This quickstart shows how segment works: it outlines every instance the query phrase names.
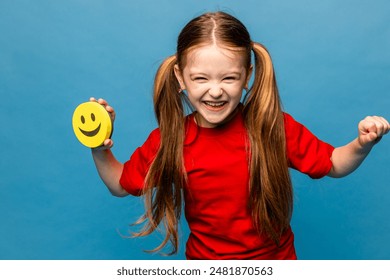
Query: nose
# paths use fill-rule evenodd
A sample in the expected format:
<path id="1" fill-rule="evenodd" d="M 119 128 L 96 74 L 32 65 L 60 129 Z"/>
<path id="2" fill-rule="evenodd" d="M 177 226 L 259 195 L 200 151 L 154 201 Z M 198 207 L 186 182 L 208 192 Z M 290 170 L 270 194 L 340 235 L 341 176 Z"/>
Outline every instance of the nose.
<path id="1" fill-rule="evenodd" d="M 223 89 L 218 86 L 213 86 L 215 87 L 211 87 L 208 91 L 209 95 L 215 99 L 216 99 L 220 98 L 223 94 Z"/>

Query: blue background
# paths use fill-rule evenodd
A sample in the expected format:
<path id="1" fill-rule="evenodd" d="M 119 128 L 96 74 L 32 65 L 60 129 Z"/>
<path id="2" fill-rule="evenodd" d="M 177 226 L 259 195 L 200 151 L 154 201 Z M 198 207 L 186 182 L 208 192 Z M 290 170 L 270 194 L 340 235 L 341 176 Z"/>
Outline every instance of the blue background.
<path id="1" fill-rule="evenodd" d="M 81 0 L 55 1 L 1 0 L 0 5 L 0 92 L 1 96 L 0 217 L 0 259 L 157 259 L 166 257 L 142 252 L 160 243 L 159 235 L 138 239 L 122 238 L 128 234 L 130 226 L 143 212 L 142 199 L 131 197 L 120 199 L 111 196 L 97 175 L 89 150 L 78 142 L 72 131 L 71 118 L 75 107 L 92 96 L 106 98 L 117 111 L 114 136 L 115 143 L 114 152 L 119 160 L 125 161 L 156 125 L 152 107 L 152 82 L 157 67 L 165 57 L 174 53 L 178 33 L 190 19 L 206 11 L 224 10 L 236 16 L 248 27 L 253 39 L 266 45 L 273 58 L 279 86 L 285 109 L 322 139 L 337 146 L 346 144 L 356 136 L 358 122 L 367 115 L 377 114 L 389 118 L 390 56 L 390 3 L 386 0 L 339 0 L 317 1 L 308 0 L 170 1 Z M 295 210 L 292 224 L 296 237 L 296 249 L 300 259 L 390 259 L 390 190 L 388 182 L 390 142 L 385 138 L 372 152 L 360 169 L 346 178 L 313 180 L 292 170 L 295 193 Z M 184 259 L 184 241 L 189 233 L 183 220 L 181 252 L 172 259 Z"/>

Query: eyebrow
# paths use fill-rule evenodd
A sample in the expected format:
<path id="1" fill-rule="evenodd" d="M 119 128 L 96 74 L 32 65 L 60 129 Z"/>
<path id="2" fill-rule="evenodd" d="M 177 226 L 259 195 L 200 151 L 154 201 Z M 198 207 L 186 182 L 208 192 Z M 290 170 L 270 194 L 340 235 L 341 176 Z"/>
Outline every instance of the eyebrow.
<path id="1" fill-rule="evenodd" d="M 242 74 L 242 72 L 236 71 L 232 72 L 227 72 L 222 74 L 221 76 L 227 76 L 234 75 L 241 76 Z M 191 77 L 200 75 L 201 76 L 210 76 L 206 73 L 202 72 L 198 72 L 195 71 L 191 73 L 190 71 L 189 76 Z"/>

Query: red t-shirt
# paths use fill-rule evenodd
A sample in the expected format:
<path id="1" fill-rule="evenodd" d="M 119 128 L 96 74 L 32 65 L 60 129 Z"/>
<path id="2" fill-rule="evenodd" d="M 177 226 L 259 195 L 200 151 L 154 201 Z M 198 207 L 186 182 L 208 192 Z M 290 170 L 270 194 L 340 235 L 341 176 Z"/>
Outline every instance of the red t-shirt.
<path id="1" fill-rule="evenodd" d="M 185 167 L 188 178 L 188 183 L 184 191 L 185 203 L 185 214 L 190 230 L 190 235 L 186 245 L 186 258 L 191 259 L 296 259 L 293 234 L 290 228 L 284 232 L 280 241 L 279 247 L 266 236 L 259 235 L 253 226 L 250 209 L 248 209 L 249 183 L 248 160 L 246 145 L 248 139 L 242 114 L 238 113 L 230 122 L 216 128 L 203 128 L 196 125 L 193 115 L 188 116 L 183 154 Z M 320 140 L 302 125 L 297 122 L 288 114 L 284 114 L 287 148 L 287 154 L 290 166 L 314 178 L 319 178 L 327 175 L 332 166 L 330 158 L 334 148 L 330 145 Z M 144 144 L 135 151 L 129 160 L 125 163 L 120 183 L 125 190 L 133 195 L 140 195 L 148 169 L 159 147 L 160 134 L 157 128 L 150 135 Z"/>

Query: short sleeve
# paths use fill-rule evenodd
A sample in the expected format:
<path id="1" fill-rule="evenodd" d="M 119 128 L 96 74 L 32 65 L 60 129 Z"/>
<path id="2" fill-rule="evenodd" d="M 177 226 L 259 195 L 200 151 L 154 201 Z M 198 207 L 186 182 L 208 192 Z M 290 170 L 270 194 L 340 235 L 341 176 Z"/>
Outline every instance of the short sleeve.
<path id="1" fill-rule="evenodd" d="M 333 146 L 319 139 L 304 126 L 295 120 L 288 114 L 284 113 L 285 130 L 286 138 L 287 154 L 290 167 L 308 175 L 312 178 L 320 178 L 326 176 L 332 168 L 331 158 L 334 148 Z"/>
<path id="2" fill-rule="evenodd" d="M 120 185 L 130 194 L 138 196 L 142 194 L 142 190 L 144 186 L 145 179 L 151 164 L 155 157 L 159 148 L 160 142 L 160 131 L 156 128 L 149 136 L 145 142 L 142 146 L 137 148 L 127 162 L 125 162 L 123 171 L 120 180 Z"/>

